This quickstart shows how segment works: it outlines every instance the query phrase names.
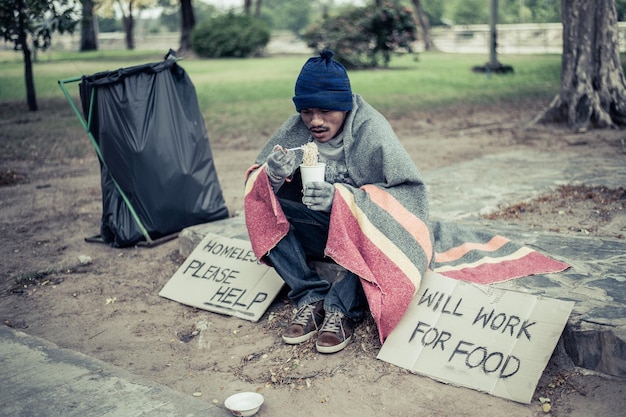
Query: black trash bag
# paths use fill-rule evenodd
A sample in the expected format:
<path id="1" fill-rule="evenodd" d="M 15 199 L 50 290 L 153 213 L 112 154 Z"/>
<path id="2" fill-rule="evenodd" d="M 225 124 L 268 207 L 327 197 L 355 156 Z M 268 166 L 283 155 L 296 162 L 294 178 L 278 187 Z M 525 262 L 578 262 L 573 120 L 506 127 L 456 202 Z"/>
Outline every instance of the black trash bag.
<path id="1" fill-rule="evenodd" d="M 167 54 L 164 61 L 116 70 L 82 77 L 79 88 L 84 117 L 89 123 L 89 129 L 100 149 L 101 180 L 103 199 L 103 211 L 101 225 L 101 239 L 115 247 L 133 246 L 143 240 L 153 240 L 176 233 L 186 227 L 229 217 L 219 182 L 206 129 L 193 84 L 184 70 Z"/>

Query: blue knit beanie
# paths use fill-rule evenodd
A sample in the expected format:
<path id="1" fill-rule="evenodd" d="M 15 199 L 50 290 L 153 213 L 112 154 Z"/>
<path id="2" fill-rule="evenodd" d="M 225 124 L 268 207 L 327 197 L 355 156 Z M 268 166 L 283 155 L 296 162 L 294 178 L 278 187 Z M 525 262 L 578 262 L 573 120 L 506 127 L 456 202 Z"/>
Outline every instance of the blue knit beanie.
<path id="1" fill-rule="evenodd" d="M 299 112 L 303 109 L 312 108 L 341 111 L 348 111 L 352 109 L 352 93 L 349 79 L 345 68 L 339 63 L 333 60 L 333 52 L 329 50 L 325 50 L 320 53 L 320 57 L 310 58 L 304 65 L 299 75 L 295 85 L 295 95 L 293 99 L 297 111 Z"/>

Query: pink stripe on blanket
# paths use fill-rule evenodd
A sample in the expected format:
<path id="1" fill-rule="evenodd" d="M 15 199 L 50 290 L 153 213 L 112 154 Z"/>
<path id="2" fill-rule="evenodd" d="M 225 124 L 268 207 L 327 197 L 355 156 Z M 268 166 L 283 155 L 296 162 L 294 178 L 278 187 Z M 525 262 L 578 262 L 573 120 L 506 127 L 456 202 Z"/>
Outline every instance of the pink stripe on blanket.
<path id="1" fill-rule="evenodd" d="M 401 319 L 416 291 L 415 287 L 411 281 L 395 263 L 363 232 L 356 218 L 349 205 L 342 199 L 336 196 L 333 206 L 333 213 L 326 250 L 326 254 L 339 264 L 350 270 L 361 278 L 372 316 L 376 322 L 381 340 L 385 339 Z"/>
<path id="2" fill-rule="evenodd" d="M 488 252 L 493 252 L 499 249 L 511 240 L 499 235 L 493 237 L 488 243 L 468 242 L 456 247 L 450 249 L 445 252 L 439 253 L 436 254 L 435 258 L 437 262 L 451 262 L 459 259 L 469 252 L 473 250 Z"/>
<path id="3" fill-rule="evenodd" d="M 568 268 L 568 264 L 554 260 L 535 251 L 532 251 L 523 257 L 515 260 L 504 260 L 498 263 L 486 263 L 473 267 L 454 270 L 438 271 L 436 267 L 434 271 L 451 278 L 479 284 L 490 284 L 500 282 L 531 275 L 560 272 Z"/>
<path id="4" fill-rule="evenodd" d="M 244 201 L 244 208 L 246 215 L 245 220 L 252 247 L 258 259 L 262 261 L 263 256 L 279 242 L 288 232 L 290 226 L 284 214 L 277 198 L 274 194 L 265 170 L 261 168 L 250 174 L 246 186 Z"/>
<path id="5" fill-rule="evenodd" d="M 366 185 L 362 187 L 368 194 L 373 201 L 393 217 L 402 227 L 408 231 L 423 249 L 427 257 L 427 263 L 431 263 L 432 243 L 429 229 L 422 219 L 419 218 L 404 207 L 390 194 L 373 185 Z"/>

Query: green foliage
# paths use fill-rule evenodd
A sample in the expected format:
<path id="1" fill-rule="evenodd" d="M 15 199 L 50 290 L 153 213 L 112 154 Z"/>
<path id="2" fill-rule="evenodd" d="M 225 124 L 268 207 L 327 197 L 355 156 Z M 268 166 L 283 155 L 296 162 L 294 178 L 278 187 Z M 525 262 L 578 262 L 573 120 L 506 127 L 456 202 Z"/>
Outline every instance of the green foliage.
<path id="1" fill-rule="evenodd" d="M 311 20 L 312 10 L 313 6 L 311 0 L 264 0 L 261 12 L 261 19 L 265 21 L 273 30 L 288 30 L 297 35 L 301 33 L 309 24 Z"/>
<path id="2" fill-rule="evenodd" d="M 536 23 L 561 22 L 561 2 L 556 0 L 526 0 L 526 6 L 530 10 L 532 22 Z"/>
<path id="3" fill-rule="evenodd" d="M 249 16 L 228 13 L 207 20 L 196 26 L 192 33 L 192 48 L 197 55 L 205 58 L 236 57 L 240 58 L 247 57 L 259 52 L 270 41 L 270 31 L 264 22 Z"/>
<path id="4" fill-rule="evenodd" d="M 174 3 L 169 0 L 159 0 L 159 2 L 163 8 L 162 12 L 158 18 L 159 25 L 169 32 L 177 32 L 181 30 L 181 5 L 180 0 Z M 192 5 L 194 16 L 196 22 L 202 22 L 212 17 L 217 14 L 217 10 L 215 6 L 196 0 Z"/>
<path id="5" fill-rule="evenodd" d="M 98 16 L 98 31 L 101 33 L 107 33 L 121 31 L 122 29 L 122 25 L 120 20 L 113 17 L 104 17 Z"/>
<path id="6" fill-rule="evenodd" d="M 625 21 L 626 19 L 626 0 L 616 0 L 616 8 L 618 21 Z"/>
<path id="7" fill-rule="evenodd" d="M 489 23 L 489 0 L 457 0 L 455 4 L 456 5 L 452 17 L 454 24 L 460 25 L 481 24 L 485 24 Z"/>
<path id="8" fill-rule="evenodd" d="M 498 0 L 498 23 L 503 24 L 528 23 L 538 23 L 561 22 L 561 0 Z M 490 0 L 454 0 L 446 2 L 446 17 L 451 20 L 454 24 L 461 25 L 484 24 L 489 23 L 490 11 Z M 424 2 L 424 8 L 428 11 L 428 3 L 434 3 L 441 4 L 442 0 L 429 0 Z M 626 0 L 616 0 L 619 8 L 620 1 L 626 3 Z"/>
<path id="9" fill-rule="evenodd" d="M 3 0 L 0 4 L 0 34 L 5 41 L 13 43 L 16 50 L 22 50 L 29 47 L 27 36 L 31 38 L 33 47 L 40 49 L 47 49 L 51 44 L 52 34 L 56 32 L 63 33 L 67 32 L 72 33 L 79 21 L 76 13 L 77 3 L 73 0 L 58 0 L 54 1 L 42 0 Z"/>
<path id="10" fill-rule="evenodd" d="M 423 10 L 427 17 L 431 26 L 440 26 L 445 25 L 443 15 L 444 17 L 444 3 L 440 0 L 423 0 L 422 3 Z"/>
<path id="11" fill-rule="evenodd" d="M 320 22 L 309 27 L 303 36 L 308 46 L 317 50 L 330 49 L 334 51 L 336 59 L 348 68 L 371 68 L 380 66 L 381 60 L 383 65 L 387 67 L 393 54 L 401 51 L 412 52 L 411 45 L 417 38 L 417 30 L 415 21 L 411 10 L 392 3 L 387 3 L 380 7 L 349 8 L 335 16 L 329 16 Z"/>
<path id="12" fill-rule="evenodd" d="M 169 8 L 164 10 L 159 17 L 159 23 L 170 32 L 174 32 L 180 30 L 181 23 L 180 22 L 181 19 L 180 14 L 180 9 Z"/>

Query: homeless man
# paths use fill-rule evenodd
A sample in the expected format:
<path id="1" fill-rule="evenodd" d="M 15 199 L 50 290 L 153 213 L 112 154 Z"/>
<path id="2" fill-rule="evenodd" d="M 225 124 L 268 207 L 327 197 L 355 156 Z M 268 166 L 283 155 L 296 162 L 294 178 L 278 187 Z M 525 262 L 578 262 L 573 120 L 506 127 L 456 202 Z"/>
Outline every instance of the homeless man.
<path id="1" fill-rule="evenodd" d="M 246 179 L 245 216 L 252 247 L 259 259 L 273 266 L 290 289 L 288 295 L 297 307 L 297 312 L 282 335 L 287 344 L 301 344 L 317 334 L 316 349 L 322 353 L 337 353 L 350 343 L 355 325 L 363 319 L 368 307 L 375 320 L 382 340 L 389 334 L 407 308 L 432 257 L 431 233 L 427 225 L 428 207 L 426 192 L 421 175 L 385 118 L 357 94 L 353 94 L 346 69 L 332 58 L 333 53 L 327 50 L 304 64 L 296 81 L 293 100 L 297 113 L 288 118 L 262 149 Z M 302 161 L 302 146 L 312 141 L 317 145 L 320 162 L 326 163 L 325 180 L 302 186 L 299 165 Z M 322 278 L 310 265 L 313 260 L 332 262 L 346 269 L 341 278 L 332 283 Z"/>

